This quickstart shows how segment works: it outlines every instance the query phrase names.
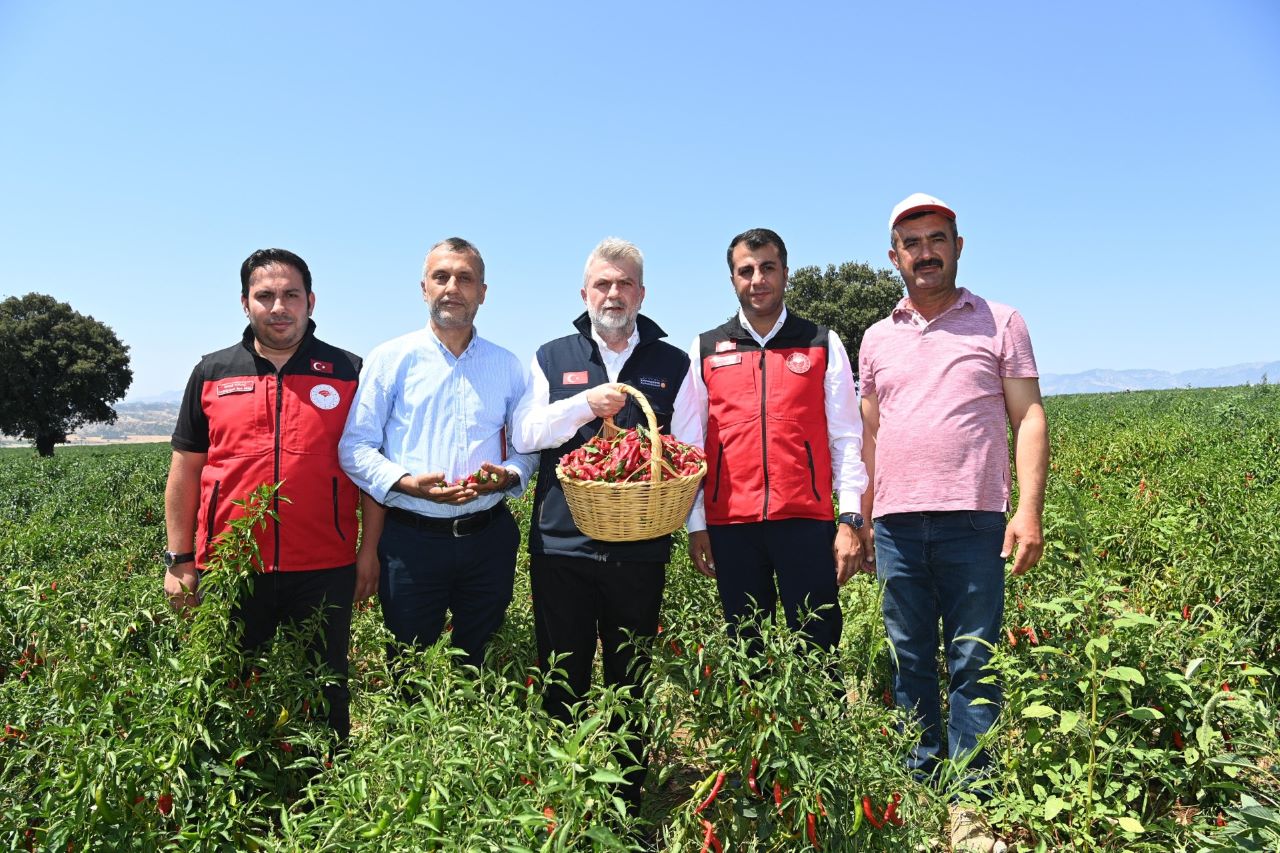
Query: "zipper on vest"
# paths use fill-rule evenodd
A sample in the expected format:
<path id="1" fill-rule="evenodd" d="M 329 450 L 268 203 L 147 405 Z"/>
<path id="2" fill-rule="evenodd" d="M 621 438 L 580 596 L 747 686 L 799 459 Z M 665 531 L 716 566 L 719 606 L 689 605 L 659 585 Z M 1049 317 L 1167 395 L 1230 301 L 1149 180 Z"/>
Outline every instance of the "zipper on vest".
<path id="1" fill-rule="evenodd" d="M 205 544 L 206 550 L 210 547 L 214 536 L 215 517 L 220 486 L 220 480 L 215 480 L 210 496 L 206 511 L 206 537 Z"/>
<path id="2" fill-rule="evenodd" d="M 283 403 L 282 382 L 282 369 L 278 369 L 276 373 L 276 393 L 274 439 L 273 482 L 279 484 L 281 480 L 281 420 Z M 278 572 L 280 561 L 280 531 L 279 516 L 280 502 L 278 490 L 273 496 L 273 512 L 274 550 L 271 571 Z"/>
<path id="3" fill-rule="evenodd" d="M 769 488 L 769 477 L 767 443 L 767 420 L 766 407 L 767 393 L 766 370 L 766 352 L 763 347 L 760 352 L 760 411 L 761 417 L 763 489 L 762 520 L 768 520 Z"/>
<path id="4" fill-rule="evenodd" d="M 805 439 L 804 444 L 810 478 L 811 490 L 816 501 L 821 501 L 821 498 L 816 487 L 816 473 L 813 454 L 811 445 L 809 441 Z"/>
<path id="5" fill-rule="evenodd" d="M 718 495 L 723 465 L 724 443 L 719 442 L 716 463 L 716 474 L 713 492 L 711 500 L 714 503 L 718 502 Z"/>
<path id="6" fill-rule="evenodd" d="M 339 500 L 339 486 L 338 479 L 335 475 L 332 480 L 333 514 L 334 526 L 341 540 L 345 542 L 345 535 L 342 530 L 340 521 Z"/>

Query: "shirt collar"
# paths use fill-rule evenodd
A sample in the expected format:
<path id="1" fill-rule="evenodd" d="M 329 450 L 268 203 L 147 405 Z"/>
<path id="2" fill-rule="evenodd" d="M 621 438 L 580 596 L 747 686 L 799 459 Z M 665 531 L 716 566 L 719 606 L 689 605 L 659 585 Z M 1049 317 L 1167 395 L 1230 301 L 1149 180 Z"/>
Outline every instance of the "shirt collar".
<path id="1" fill-rule="evenodd" d="M 975 305 L 973 295 L 964 287 L 957 287 L 957 299 L 945 310 L 935 318 L 935 320 L 952 311 L 958 310 L 966 305 L 971 306 Z M 892 315 L 896 317 L 901 313 L 908 319 L 918 313 L 911 304 L 908 296 L 903 296 L 892 311 Z"/>
<path id="2" fill-rule="evenodd" d="M 746 317 L 742 308 L 740 307 L 738 313 L 739 322 L 743 329 L 762 347 L 777 334 L 787 319 L 788 313 L 785 303 L 775 324 L 769 332 L 762 336 L 757 333 Z"/>
<path id="3" fill-rule="evenodd" d="M 627 340 L 626 348 L 620 353 L 616 353 L 609 348 L 607 342 L 600 337 L 593 326 L 591 328 L 591 337 L 596 343 L 602 357 L 608 357 L 610 354 L 615 355 L 623 355 L 633 350 L 638 344 L 640 339 L 638 322 Z"/>
<path id="4" fill-rule="evenodd" d="M 429 323 L 424 328 L 425 333 L 431 342 L 433 342 L 440 352 L 450 359 L 460 359 L 466 356 L 475 347 L 480 338 L 477 327 L 473 324 L 471 337 L 466 347 L 461 355 L 455 357 L 448 347 L 442 343 L 431 327 Z"/>

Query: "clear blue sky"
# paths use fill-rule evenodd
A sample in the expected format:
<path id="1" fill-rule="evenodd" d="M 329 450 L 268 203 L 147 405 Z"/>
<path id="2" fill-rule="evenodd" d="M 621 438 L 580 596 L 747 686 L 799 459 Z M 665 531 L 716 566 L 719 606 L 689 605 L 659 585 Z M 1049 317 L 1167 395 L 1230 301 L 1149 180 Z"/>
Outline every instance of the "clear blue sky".
<path id="1" fill-rule="evenodd" d="M 966 244 L 959 280 L 983 296 L 1018 306 L 1029 323 L 1042 373 L 1070 373 L 1097 367 L 1177 370 L 1280 358 L 1280 236 L 1280 4 L 1267 0 L 1204 2 L 714 4 L 697 2 L 543 4 L 0 2 L 0 296 L 44 291 L 105 322 L 132 348 L 135 398 L 181 388 L 198 356 L 233 342 L 241 331 L 238 265 L 255 248 L 277 245 L 299 252 L 313 268 L 320 335 L 358 353 L 426 322 L 417 280 L 428 245 L 455 233 L 474 241 L 486 256 L 490 288 L 477 322 L 481 333 L 527 358 L 541 341 L 566 333 L 578 310 L 584 256 L 606 234 L 632 239 L 646 252 L 647 311 L 681 347 L 735 310 L 723 254 L 730 236 L 750 226 L 774 227 L 788 242 L 792 268 L 860 259 L 888 267 L 886 220 L 891 206 L 913 190 L 936 194 L 956 208 Z"/>

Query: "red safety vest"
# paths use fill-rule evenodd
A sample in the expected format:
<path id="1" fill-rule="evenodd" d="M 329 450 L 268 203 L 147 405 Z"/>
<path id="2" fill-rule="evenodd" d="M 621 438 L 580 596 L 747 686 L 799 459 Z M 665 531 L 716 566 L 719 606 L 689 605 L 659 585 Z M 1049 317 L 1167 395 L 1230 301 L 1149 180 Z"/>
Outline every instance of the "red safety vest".
<path id="1" fill-rule="evenodd" d="M 832 519 L 832 467 L 825 410 L 825 375 L 827 364 L 828 330 L 791 313 L 780 330 L 762 349 L 741 325 L 736 315 L 723 325 L 700 335 L 701 374 L 708 393 L 708 418 L 705 448 L 709 467 L 704 489 L 707 524 L 724 524 L 795 518 Z"/>

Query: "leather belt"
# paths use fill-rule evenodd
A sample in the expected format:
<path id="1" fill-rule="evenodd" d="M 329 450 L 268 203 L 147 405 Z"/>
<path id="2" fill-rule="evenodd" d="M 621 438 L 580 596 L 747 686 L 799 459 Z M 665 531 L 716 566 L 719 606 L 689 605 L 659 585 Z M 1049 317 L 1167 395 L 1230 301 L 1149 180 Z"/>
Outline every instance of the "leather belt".
<path id="1" fill-rule="evenodd" d="M 506 509 L 505 502 L 500 502 L 491 508 L 460 516 L 449 518 L 430 517 L 397 507 L 388 507 L 387 513 L 388 517 L 403 525 L 424 532 L 462 537 L 472 535 L 486 529 L 500 512 Z"/>

